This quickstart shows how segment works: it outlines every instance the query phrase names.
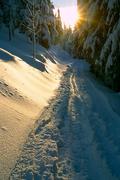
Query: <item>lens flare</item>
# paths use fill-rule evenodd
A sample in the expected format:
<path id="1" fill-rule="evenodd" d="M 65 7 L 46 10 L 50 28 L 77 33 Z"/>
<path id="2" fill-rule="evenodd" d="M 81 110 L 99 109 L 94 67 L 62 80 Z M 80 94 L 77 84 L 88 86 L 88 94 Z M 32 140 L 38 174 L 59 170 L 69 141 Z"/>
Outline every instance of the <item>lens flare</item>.
<path id="1" fill-rule="evenodd" d="M 62 23 L 64 27 L 65 24 L 65 26 L 70 27 L 73 29 L 78 19 L 78 15 L 77 6 L 72 6 L 68 7 L 63 7 L 59 8 L 60 10 Z M 57 11 L 57 9 L 54 10 Z"/>

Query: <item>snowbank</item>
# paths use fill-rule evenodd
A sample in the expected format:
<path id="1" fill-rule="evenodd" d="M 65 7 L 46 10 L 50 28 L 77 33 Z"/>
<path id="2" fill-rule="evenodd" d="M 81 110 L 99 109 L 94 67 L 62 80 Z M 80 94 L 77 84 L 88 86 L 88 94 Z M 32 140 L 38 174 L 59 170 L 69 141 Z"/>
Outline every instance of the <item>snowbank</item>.
<path id="1" fill-rule="evenodd" d="M 10 171 L 14 166 L 15 162 L 21 151 L 22 146 L 25 141 L 27 136 L 43 109 L 47 104 L 49 99 L 54 95 L 55 91 L 59 84 L 61 75 L 62 73 L 63 65 L 58 64 L 51 61 L 52 57 L 46 50 L 39 46 L 37 46 L 37 51 L 42 55 L 41 58 L 37 59 L 33 62 L 32 55 L 32 46 L 23 35 L 17 34 L 16 38 L 11 42 L 8 41 L 6 37 L 6 31 L 0 33 L 0 179 L 7 179 L 9 175 Z"/>

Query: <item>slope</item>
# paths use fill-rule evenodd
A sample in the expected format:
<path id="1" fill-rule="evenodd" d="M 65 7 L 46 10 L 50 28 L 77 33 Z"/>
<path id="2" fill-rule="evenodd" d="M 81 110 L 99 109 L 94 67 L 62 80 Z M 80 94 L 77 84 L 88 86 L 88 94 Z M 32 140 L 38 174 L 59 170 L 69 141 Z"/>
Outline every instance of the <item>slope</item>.
<path id="1" fill-rule="evenodd" d="M 36 120 L 39 116 L 43 109 L 47 104 L 49 99 L 55 94 L 55 89 L 58 87 L 63 70 L 65 70 L 65 65 L 64 67 L 56 62 L 43 47 L 37 46 L 38 59 L 34 61 L 32 58 L 31 44 L 27 41 L 26 37 L 18 33 L 13 41 L 9 42 L 6 36 L 6 29 L 4 28 L 0 33 L 0 180 L 7 179 L 11 170 L 14 166 L 17 157 L 21 153 L 21 148 L 33 126 Z"/>
<path id="2" fill-rule="evenodd" d="M 12 170 L 10 178 L 15 180 L 24 179 L 33 179 L 68 180 L 118 180 L 120 179 L 120 173 L 119 169 L 120 165 L 120 146 L 119 142 L 120 136 L 119 132 L 120 126 L 120 113 L 114 110 L 113 106 L 116 102 L 115 95 L 120 101 L 120 98 L 119 94 L 113 92 L 103 86 L 94 79 L 89 72 L 89 65 L 82 60 L 73 60 L 63 51 L 55 47 L 50 51 L 53 56 L 59 57 L 59 61 L 66 61 L 66 63 L 70 62 L 71 64 L 62 78 L 61 84 L 57 91 L 56 97 L 53 98 L 38 119 L 35 127 L 29 135 L 27 141 L 24 145 L 21 155 L 18 160 L 14 169 Z M 120 108 L 120 102 L 119 100 L 119 106 Z"/>

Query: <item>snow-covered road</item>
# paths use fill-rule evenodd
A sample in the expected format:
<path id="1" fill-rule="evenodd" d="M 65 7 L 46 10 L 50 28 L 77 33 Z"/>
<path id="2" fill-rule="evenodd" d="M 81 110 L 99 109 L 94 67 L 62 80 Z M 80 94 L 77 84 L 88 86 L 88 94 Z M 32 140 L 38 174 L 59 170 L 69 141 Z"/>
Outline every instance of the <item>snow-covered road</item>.
<path id="1" fill-rule="evenodd" d="M 11 173 L 10 180 L 18 180 L 22 179 L 29 180 L 96 180 L 120 180 L 120 117 L 113 109 L 104 93 L 98 87 L 97 82 L 90 77 L 88 71 L 89 67 L 83 60 L 75 60 L 74 62 L 63 75 L 59 89 L 58 89 L 55 97 L 50 101 L 48 106 L 44 110 L 38 121 L 37 121 L 33 130 L 30 134 L 23 148 L 22 153 L 17 162 L 15 167 Z"/>

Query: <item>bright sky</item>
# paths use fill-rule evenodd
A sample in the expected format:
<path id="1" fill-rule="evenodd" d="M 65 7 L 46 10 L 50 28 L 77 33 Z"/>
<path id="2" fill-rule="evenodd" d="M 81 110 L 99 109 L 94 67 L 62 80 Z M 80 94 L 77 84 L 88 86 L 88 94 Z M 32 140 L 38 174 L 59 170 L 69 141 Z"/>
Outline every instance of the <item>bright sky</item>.
<path id="1" fill-rule="evenodd" d="M 61 13 L 61 17 L 63 24 L 65 24 L 68 28 L 70 25 L 73 29 L 75 23 L 77 19 L 77 0 L 52 0 L 53 3 L 55 7 L 55 9 L 56 11 L 59 7 Z"/>
<path id="2" fill-rule="evenodd" d="M 55 6 L 56 7 L 60 7 L 58 8 L 63 7 L 67 6 L 67 7 L 71 6 L 75 6 L 77 4 L 77 0 L 52 0 L 52 1 Z"/>

